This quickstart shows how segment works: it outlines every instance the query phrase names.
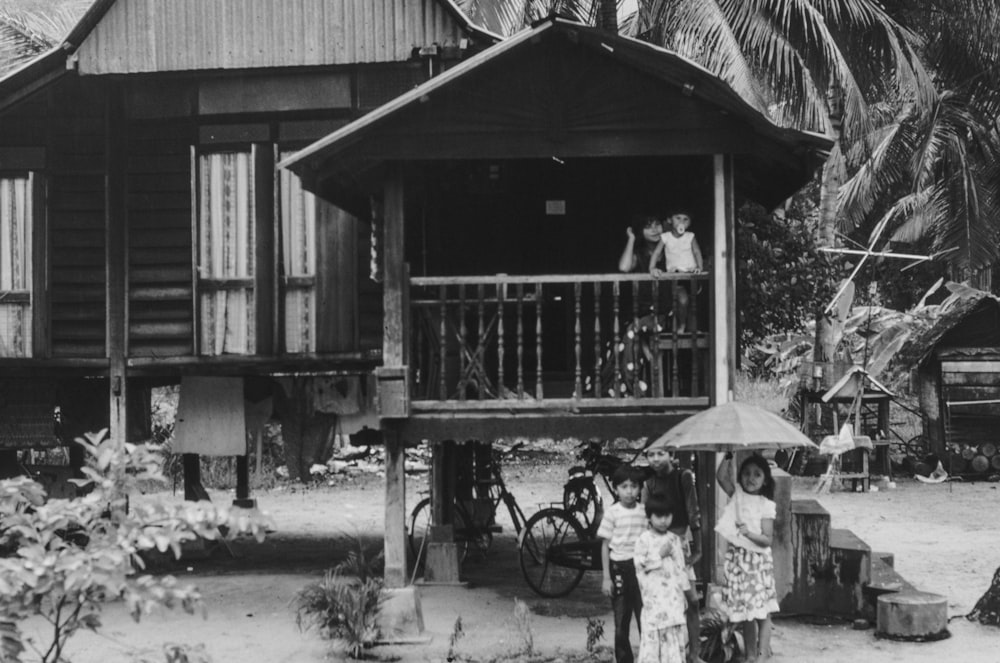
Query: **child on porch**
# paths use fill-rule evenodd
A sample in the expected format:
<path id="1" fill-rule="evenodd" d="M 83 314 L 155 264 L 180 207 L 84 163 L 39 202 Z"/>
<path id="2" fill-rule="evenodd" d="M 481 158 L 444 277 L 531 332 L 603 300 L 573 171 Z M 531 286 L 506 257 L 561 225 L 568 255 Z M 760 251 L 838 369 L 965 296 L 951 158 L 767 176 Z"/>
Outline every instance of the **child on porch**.
<path id="1" fill-rule="evenodd" d="M 649 271 L 653 276 L 658 277 L 671 272 L 703 272 L 703 257 L 694 233 L 687 231 L 691 224 L 691 216 L 687 213 L 679 210 L 670 215 L 667 220 L 670 232 L 661 232 L 660 241 L 650 258 Z M 676 329 L 678 333 L 686 332 L 690 296 L 686 286 L 677 285 L 677 309 L 675 313 Z M 661 270 L 656 266 L 661 254 L 665 256 L 665 270 Z"/>
<path id="2" fill-rule="evenodd" d="M 603 593 L 611 599 L 614 618 L 615 663 L 632 663 L 634 659 L 629 634 L 633 615 L 639 621 L 642 605 L 633 558 L 635 542 L 646 527 L 646 517 L 638 502 L 644 475 L 641 469 L 629 464 L 621 464 L 613 473 L 611 479 L 618 501 L 605 510 L 596 535 L 602 542 Z"/>
<path id="3" fill-rule="evenodd" d="M 773 498 L 775 485 L 768 462 L 758 454 L 751 455 L 740 466 L 737 486 L 732 481 L 732 453 L 727 453 L 717 472 L 718 485 L 731 497 L 716 527 L 716 531 L 729 541 L 724 567 L 727 583 L 723 595 L 730 621 L 742 624 L 747 663 L 770 658 L 771 613 L 778 611 L 771 546 L 776 508 Z"/>
<path id="4" fill-rule="evenodd" d="M 687 601 L 685 595 L 691 588 L 684 560 L 684 544 L 678 535 L 670 531 L 674 510 L 670 502 L 654 495 L 644 505 L 650 526 L 639 536 L 634 548 L 634 562 L 643 605 L 638 663 L 686 663 L 688 638 L 686 613 Z"/>

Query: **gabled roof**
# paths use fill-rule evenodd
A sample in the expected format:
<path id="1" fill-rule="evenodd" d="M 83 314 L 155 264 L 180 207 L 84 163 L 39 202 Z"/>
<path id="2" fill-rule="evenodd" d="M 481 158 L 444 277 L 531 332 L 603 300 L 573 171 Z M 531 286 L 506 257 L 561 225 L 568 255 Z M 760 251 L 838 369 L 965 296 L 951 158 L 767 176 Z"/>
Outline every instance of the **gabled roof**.
<path id="1" fill-rule="evenodd" d="M 97 0 L 66 40 L 77 53 L 80 74 L 124 74 L 148 72 L 354 64 L 408 60 L 414 49 L 433 45 L 457 47 L 464 38 L 481 48 L 496 42 L 501 38 L 472 23 L 452 0 L 229 0 Z"/>
<path id="2" fill-rule="evenodd" d="M 602 156 L 729 153 L 737 155 L 737 166 L 748 174 L 758 171 L 761 203 L 779 203 L 809 180 L 821 160 L 819 155 L 833 145 L 828 137 L 777 126 L 713 73 L 674 52 L 634 39 L 611 34 L 577 23 L 555 17 L 504 40 L 311 145 L 279 164 L 298 173 L 307 188 L 333 200 L 338 192 L 357 188 L 357 174 L 392 160 L 446 158 L 473 152 L 482 158 L 524 157 L 553 155 Z M 466 136 L 479 132 L 503 135 L 494 141 L 495 151 L 470 143 Z M 582 136 L 603 131 L 602 137 L 582 146 Z M 644 145 L 628 140 L 632 132 L 644 132 Z M 672 130 L 670 145 L 656 143 Z M 420 135 L 433 135 L 431 143 L 416 140 Z"/>

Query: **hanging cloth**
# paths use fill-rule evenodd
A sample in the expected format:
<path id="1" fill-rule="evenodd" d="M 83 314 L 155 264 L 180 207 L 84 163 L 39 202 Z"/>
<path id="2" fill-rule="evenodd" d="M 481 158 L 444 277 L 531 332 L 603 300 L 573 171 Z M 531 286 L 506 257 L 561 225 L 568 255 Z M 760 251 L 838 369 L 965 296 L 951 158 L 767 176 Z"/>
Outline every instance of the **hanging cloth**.
<path id="1" fill-rule="evenodd" d="M 175 424 L 173 448 L 174 453 L 191 453 L 213 456 L 245 455 L 247 449 L 242 378 L 186 376 L 182 380 Z"/>

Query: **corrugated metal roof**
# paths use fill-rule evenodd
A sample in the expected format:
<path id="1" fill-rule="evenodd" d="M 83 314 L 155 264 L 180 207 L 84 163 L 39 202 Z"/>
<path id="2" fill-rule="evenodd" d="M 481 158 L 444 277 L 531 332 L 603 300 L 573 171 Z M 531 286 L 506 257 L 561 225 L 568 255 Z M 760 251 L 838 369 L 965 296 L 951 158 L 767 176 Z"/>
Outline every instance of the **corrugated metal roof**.
<path id="1" fill-rule="evenodd" d="M 441 90 L 468 78 L 481 75 L 487 65 L 530 45 L 558 34 L 569 35 L 567 42 L 577 43 L 658 78 L 665 84 L 688 90 L 686 94 L 705 101 L 747 122 L 750 128 L 778 154 L 786 155 L 796 166 L 797 177 L 808 178 L 805 162 L 811 156 L 830 148 L 832 141 L 825 136 L 779 126 L 751 105 L 715 74 L 676 53 L 632 38 L 608 34 L 600 30 L 567 20 L 553 18 L 514 35 L 409 91 L 280 162 L 279 167 L 289 168 L 303 178 L 305 187 L 316 192 L 317 178 L 338 176 L 325 167 L 370 137 L 377 135 L 380 128 L 418 107 Z M 749 169 L 767 173 L 764 158 L 751 153 Z M 449 149 L 443 136 L 440 142 L 442 152 Z M 349 190 L 350 184 L 346 182 L 341 185 Z M 773 202 L 780 202 L 784 197 L 778 197 Z M 789 196 L 793 190 L 781 193 Z"/>
<path id="2" fill-rule="evenodd" d="M 113 74 L 212 69 L 233 69 L 388 62 L 408 60 L 414 48 L 436 43 L 441 46 L 458 46 L 463 38 L 478 37 L 489 43 L 498 38 L 472 25 L 450 0 L 169 0 L 104 1 L 70 37 L 81 40 L 77 53 L 80 74 Z"/>

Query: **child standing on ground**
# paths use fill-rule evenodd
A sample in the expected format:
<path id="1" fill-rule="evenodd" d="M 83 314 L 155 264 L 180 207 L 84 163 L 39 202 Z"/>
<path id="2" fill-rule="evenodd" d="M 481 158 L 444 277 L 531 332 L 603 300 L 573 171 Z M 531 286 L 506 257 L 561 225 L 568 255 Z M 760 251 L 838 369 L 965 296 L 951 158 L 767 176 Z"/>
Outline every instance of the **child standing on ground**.
<path id="1" fill-rule="evenodd" d="M 634 558 L 637 578 L 643 602 L 638 663 L 686 663 L 688 638 L 686 612 L 687 602 L 686 593 L 691 587 L 685 565 L 683 540 L 670 530 L 673 517 L 673 509 L 668 501 L 652 495 L 644 504 L 649 526 L 639 537 L 635 545 Z"/>
<path id="2" fill-rule="evenodd" d="M 649 272 L 654 276 L 661 276 L 665 273 L 656 266 L 661 254 L 665 255 L 665 272 L 703 272 L 703 257 L 695 235 L 687 230 L 691 224 L 691 216 L 685 212 L 675 212 L 667 218 L 668 229 L 660 234 L 660 240 L 649 261 Z M 678 333 L 685 333 L 687 324 L 690 295 L 686 287 L 678 284 L 677 289 L 677 308 L 675 318 Z"/>
<path id="3" fill-rule="evenodd" d="M 633 663 L 633 656 L 629 633 L 633 616 L 638 624 L 640 618 L 642 605 L 633 558 L 635 542 L 646 527 L 646 517 L 638 501 L 644 475 L 641 469 L 624 463 L 614 471 L 611 478 L 618 500 L 604 512 L 597 533 L 602 542 L 603 593 L 611 599 L 614 618 L 615 663 Z"/>
<path id="4" fill-rule="evenodd" d="M 700 631 L 699 599 L 695 588 L 696 578 L 693 566 L 701 560 L 702 552 L 700 524 L 701 519 L 694 472 L 680 467 L 672 451 L 662 446 L 652 445 L 644 451 L 650 467 L 654 473 L 643 485 L 641 500 L 645 504 L 655 497 L 666 501 L 673 515 L 670 529 L 681 539 L 690 588 L 685 592 L 688 600 L 687 612 L 688 641 L 692 643 L 688 656 L 689 663 L 702 663 L 698 650 Z"/>
<path id="5" fill-rule="evenodd" d="M 774 565 L 771 547 L 776 506 L 773 500 L 775 484 L 767 461 L 760 455 L 752 455 L 741 464 L 735 487 L 732 478 L 732 455 L 728 454 L 717 470 L 718 485 L 732 498 L 726 506 L 715 530 L 730 542 L 726 551 L 724 568 L 727 584 L 722 595 L 732 623 L 742 623 L 747 663 L 770 658 L 771 614 L 778 611 L 774 577 Z"/>

